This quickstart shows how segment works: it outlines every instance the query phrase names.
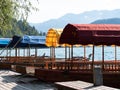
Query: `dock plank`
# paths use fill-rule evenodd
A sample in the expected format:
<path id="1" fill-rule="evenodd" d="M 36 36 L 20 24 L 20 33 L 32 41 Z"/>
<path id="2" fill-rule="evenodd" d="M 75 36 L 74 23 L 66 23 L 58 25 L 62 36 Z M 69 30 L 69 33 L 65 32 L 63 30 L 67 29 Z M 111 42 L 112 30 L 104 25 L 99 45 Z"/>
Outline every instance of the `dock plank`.
<path id="1" fill-rule="evenodd" d="M 0 90 L 32 90 L 30 89 L 25 87 L 17 84 L 17 83 L 9 81 L 9 80 L 3 78 L 2 75 L 4 73 L 1 73 L 0 76 Z"/>
<path id="2" fill-rule="evenodd" d="M 35 77 L 27 75 L 28 74 L 23 75 L 20 73 L 14 71 L 8 70 L 0 70 L 0 90 L 57 90 L 55 87 L 53 83 L 46 83 L 41 81 Z"/>
<path id="3" fill-rule="evenodd" d="M 119 89 L 106 86 L 103 85 L 99 86 L 94 86 L 93 83 L 90 83 L 82 81 L 69 81 L 65 82 L 55 82 L 55 84 L 58 89 L 59 90 L 119 90 Z"/>

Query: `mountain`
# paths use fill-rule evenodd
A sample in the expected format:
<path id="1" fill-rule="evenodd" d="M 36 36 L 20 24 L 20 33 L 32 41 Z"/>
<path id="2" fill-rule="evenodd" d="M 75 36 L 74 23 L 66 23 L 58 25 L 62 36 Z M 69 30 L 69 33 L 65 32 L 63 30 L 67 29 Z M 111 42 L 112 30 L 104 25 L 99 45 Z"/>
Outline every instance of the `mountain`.
<path id="1" fill-rule="evenodd" d="M 85 13 L 75 14 L 70 13 L 63 16 L 57 19 L 52 19 L 42 23 L 33 24 L 35 23 L 30 23 L 31 26 L 35 26 L 35 28 L 39 31 L 46 32 L 51 28 L 64 28 L 66 24 L 67 25 L 68 23 L 72 23 L 76 24 L 74 23 L 85 24 L 90 23 L 97 20 L 102 19 L 116 18 L 120 18 L 120 9 L 115 9 L 117 10 L 108 10 L 96 11 L 98 10 L 83 12 Z"/>
<path id="2" fill-rule="evenodd" d="M 91 23 L 92 24 L 120 24 L 120 18 L 112 18 L 110 19 L 105 19 L 97 20 Z"/>

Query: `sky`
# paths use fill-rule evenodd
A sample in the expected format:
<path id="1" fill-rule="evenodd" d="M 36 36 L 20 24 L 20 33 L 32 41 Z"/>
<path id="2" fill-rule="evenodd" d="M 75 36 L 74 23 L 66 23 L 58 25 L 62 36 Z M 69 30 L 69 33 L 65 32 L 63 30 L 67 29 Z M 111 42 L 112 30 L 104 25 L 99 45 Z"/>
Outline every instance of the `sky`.
<path id="1" fill-rule="evenodd" d="M 60 16 L 64 16 L 64 15 L 69 13 L 78 14 L 88 11 L 97 10 L 109 10 L 120 9 L 120 0 L 38 0 L 38 3 L 37 0 L 31 0 L 32 4 L 40 10 L 38 11 L 33 11 L 29 14 L 28 18 L 28 22 L 33 23 L 41 23 L 51 19 L 56 19 L 62 17 Z"/>

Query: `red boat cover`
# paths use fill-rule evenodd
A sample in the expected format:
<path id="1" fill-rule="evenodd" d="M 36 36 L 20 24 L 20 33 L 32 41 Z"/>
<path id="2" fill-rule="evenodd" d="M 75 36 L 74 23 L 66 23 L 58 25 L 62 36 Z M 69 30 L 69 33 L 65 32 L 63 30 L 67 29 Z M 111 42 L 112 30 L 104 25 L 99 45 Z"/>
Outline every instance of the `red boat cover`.
<path id="1" fill-rule="evenodd" d="M 72 45 L 77 44 L 88 45 L 86 44 L 102 45 L 120 45 L 120 25 L 118 24 L 69 24 L 64 27 L 66 28 L 64 28 L 59 41 L 60 44 L 68 44 Z"/>

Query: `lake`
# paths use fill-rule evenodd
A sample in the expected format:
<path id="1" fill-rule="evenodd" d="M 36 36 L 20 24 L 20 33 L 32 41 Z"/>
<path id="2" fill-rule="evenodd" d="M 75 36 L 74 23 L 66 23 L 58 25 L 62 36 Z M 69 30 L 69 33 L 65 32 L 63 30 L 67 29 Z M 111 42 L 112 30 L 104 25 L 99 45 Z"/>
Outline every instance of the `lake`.
<path id="1" fill-rule="evenodd" d="M 104 56 L 105 60 L 114 60 L 115 58 L 115 47 L 109 46 L 105 46 L 104 52 Z M 84 47 L 74 47 L 73 51 L 73 55 L 74 57 L 77 56 L 84 56 Z M 64 58 L 65 56 L 65 48 L 63 47 L 59 48 L 61 47 L 55 49 L 56 56 L 55 54 L 56 58 Z M 95 60 L 102 60 L 102 47 L 98 46 L 96 46 L 95 49 Z M 39 48 L 41 49 L 37 49 L 38 56 L 41 56 L 45 53 L 46 56 L 50 56 L 50 49 L 48 48 Z M 86 47 L 86 57 L 88 57 L 88 55 L 92 53 L 92 47 L 88 46 L 90 47 Z M 117 51 L 116 49 L 117 55 L 116 53 L 117 59 L 118 61 L 120 58 L 120 47 L 117 46 Z M 15 50 L 14 49 L 10 51 L 8 51 L 8 55 L 11 51 L 12 53 L 10 54 L 14 56 L 15 54 Z M 30 54 L 33 55 L 35 53 L 35 49 L 30 49 L 31 54 L 30 52 Z M 25 49 L 21 49 L 20 51 L 20 55 L 23 56 L 24 50 Z M 6 56 L 6 54 L 7 50 L 3 50 L 5 51 L 0 55 L 2 56 Z M 69 52 L 69 49 L 67 49 L 67 53 L 68 51 Z M 68 53 L 67 56 L 70 56 L 68 55 L 69 53 Z M 27 55 L 26 52 L 25 55 Z M 1 49 L 0 52 L 2 51 Z"/>

